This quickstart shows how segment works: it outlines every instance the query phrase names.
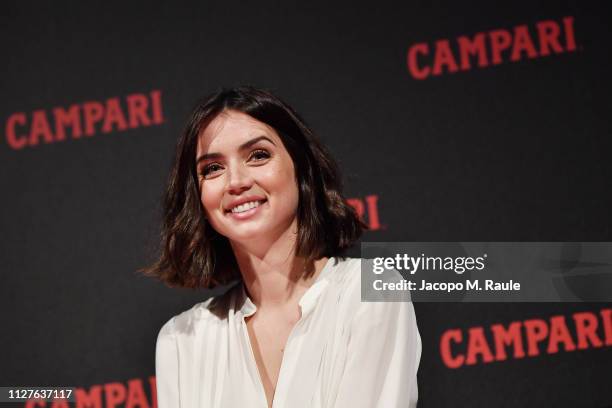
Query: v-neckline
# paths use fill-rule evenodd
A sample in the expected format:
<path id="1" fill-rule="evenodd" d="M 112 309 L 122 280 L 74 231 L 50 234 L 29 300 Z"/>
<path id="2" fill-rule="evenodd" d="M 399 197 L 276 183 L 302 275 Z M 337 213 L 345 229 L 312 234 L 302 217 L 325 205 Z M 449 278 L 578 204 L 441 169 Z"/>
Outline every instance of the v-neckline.
<path id="1" fill-rule="evenodd" d="M 249 332 L 248 324 L 245 317 L 243 319 L 246 336 L 246 340 L 250 349 L 251 363 L 254 367 L 260 386 L 260 392 L 262 393 L 266 403 L 265 406 L 269 408 L 274 407 L 274 403 L 277 393 L 277 389 L 280 383 L 283 366 L 283 362 L 285 359 L 285 351 L 287 350 L 290 340 L 298 325 L 302 319 L 301 318 L 295 323 L 290 331 L 281 353 L 282 353 L 278 372 L 275 384 L 270 380 L 272 388 L 271 404 L 269 405 L 263 378 L 262 371 L 265 369 L 264 360 L 261 349 L 261 345 L 257 338 L 254 339 L 255 344 L 257 344 L 259 354 L 261 358 L 261 371 L 256 357 L 251 336 Z"/>
<path id="2" fill-rule="evenodd" d="M 314 306 L 314 301 L 316 301 L 325 285 L 327 275 L 332 266 L 336 261 L 335 257 L 330 257 L 325 264 L 314 282 L 305 292 L 300 299 L 298 303 L 300 310 L 300 318 L 293 326 L 288 336 L 284 346 L 278 375 L 273 388 L 272 403 L 268 406 L 268 400 L 266 395 L 261 373 L 260 373 L 248 330 L 246 318 L 255 314 L 257 308 L 248 296 L 246 290 L 244 283 L 240 284 L 242 298 L 244 302 L 241 309 L 243 330 L 244 336 L 250 356 L 248 363 L 258 379 L 256 381 L 259 385 L 259 392 L 267 408 L 274 408 L 279 385 L 283 385 L 283 367 L 285 362 L 291 339 L 297 328 Z"/>

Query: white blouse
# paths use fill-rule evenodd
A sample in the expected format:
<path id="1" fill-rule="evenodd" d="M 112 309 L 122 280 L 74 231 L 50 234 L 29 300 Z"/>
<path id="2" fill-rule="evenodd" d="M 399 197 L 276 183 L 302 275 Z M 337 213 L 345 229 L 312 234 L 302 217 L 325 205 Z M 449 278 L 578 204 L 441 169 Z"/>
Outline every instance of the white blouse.
<path id="1" fill-rule="evenodd" d="M 286 344 L 273 401 L 273 407 L 303 408 L 415 407 L 417 399 L 417 373 L 421 352 L 421 343 L 412 302 L 361 302 L 360 274 L 360 259 L 337 260 L 331 257 L 312 286 L 308 289 L 300 300 L 301 318 L 292 329 Z M 222 296 L 207 300 L 170 319 L 160 330 L 156 347 L 157 398 L 159 408 L 186 408 L 267 407 L 267 401 L 252 349 L 244 318 L 256 313 L 256 307 L 246 295 L 243 284 L 239 283 Z"/>

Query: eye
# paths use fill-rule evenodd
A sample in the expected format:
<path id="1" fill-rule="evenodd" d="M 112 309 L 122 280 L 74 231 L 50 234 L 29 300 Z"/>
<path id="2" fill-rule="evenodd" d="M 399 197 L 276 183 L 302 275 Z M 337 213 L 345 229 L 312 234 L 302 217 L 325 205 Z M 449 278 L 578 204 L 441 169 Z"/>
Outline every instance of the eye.
<path id="1" fill-rule="evenodd" d="M 200 172 L 201 175 L 205 177 L 209 175 L 209 174 L 219 170 L 221 167 L 216 163 L 212 163 L 203 167 L 201 171 Z"/>
<path id="2" fill-rule="evenodd" d="M 262 149 L 258 149 L 253 151 L 249 157 L 249 159 L 252 159 L 256 161 L 261 161 L 270 158 L 270 153 L 267 151 Z"/>

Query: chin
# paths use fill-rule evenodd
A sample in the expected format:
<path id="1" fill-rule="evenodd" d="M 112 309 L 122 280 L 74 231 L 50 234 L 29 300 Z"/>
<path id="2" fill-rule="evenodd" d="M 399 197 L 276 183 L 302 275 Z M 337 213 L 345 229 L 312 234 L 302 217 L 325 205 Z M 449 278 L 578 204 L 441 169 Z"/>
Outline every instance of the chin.
<path id="1" fill-rule="evenodd" d="M 234 241 L 238 243 L 247 243 L 254 240 L 262 237 L 266 235 L 269 231 L 265 231 L 260 228 L 246 228 L 241 231 L 237 231 L 233 230 L 231 234 L 227 234 L 226 236 L 229 240 Z"/>

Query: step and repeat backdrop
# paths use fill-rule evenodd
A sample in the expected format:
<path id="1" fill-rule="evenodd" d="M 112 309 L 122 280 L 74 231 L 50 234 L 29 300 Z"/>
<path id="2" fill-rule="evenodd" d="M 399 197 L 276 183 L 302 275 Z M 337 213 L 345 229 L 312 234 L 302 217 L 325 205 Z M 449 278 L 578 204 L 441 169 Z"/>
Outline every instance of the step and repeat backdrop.
<path id="1" fill-rule="evenodd" d="M 611 241 L 612 94 L 609 11 L 602 3 L 432 2 L 322 4 L 274 2 L 239 4 L 205 1 L 158 4 L 52 2 L 3 4 L 0 44 L 2 48 L 0 174 L 1 191 L 0 386 L 74 386 L 76 407 L 156 407 L 154 354 L 157 331 L 170 317 L 211 296 L 214 292 L 171 289 L 136 272 L 156 259 L 162 197 L 176 142 L 189 112 L 199 98 L 224 86 L 250 84 L 271 90 L 297 109 L 339 160 L 349 200 L 370 227 L 363 241 L 477 242 L 494 241 Z M 419 371 L 419 406 L 603 407 L 611 405 L 612 329 L 611 303 L 415 303 L 423 350 Z M 39 402 L 14 406 L 63 407 L 61 403 Z"/>

